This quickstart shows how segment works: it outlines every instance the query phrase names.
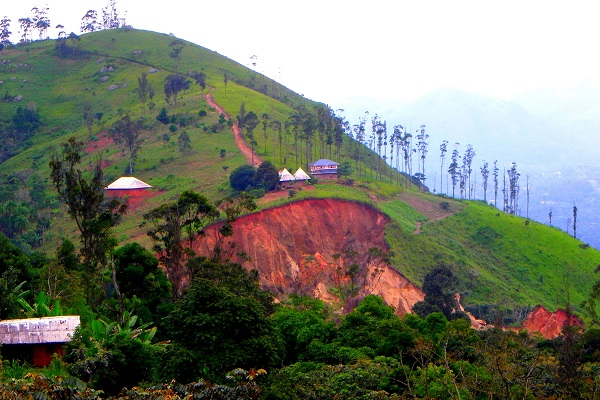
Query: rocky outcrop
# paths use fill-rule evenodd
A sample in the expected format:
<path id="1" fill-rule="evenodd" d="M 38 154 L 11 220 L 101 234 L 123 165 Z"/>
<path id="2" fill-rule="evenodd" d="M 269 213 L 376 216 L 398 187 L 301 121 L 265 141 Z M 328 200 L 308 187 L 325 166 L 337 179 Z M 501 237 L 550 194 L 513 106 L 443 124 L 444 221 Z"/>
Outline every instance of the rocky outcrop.
<path id="1" fill-rule="evenodd" d="M 522 328 L 531 333 L 539 332 L 545 339 L 550 339 L 558 337 L 561 333 L 563 326 L 568 322 L 569 318 L 565 310 L 559 309 L 555 312 L 551 312 L 547 310 L 539 304 L 527 317 L 523 324 Z M 583 326 L 582 322 L 576 315 L 570 315 L 570 322 L 571 325 Z"/>
<path id="2" fill-rule="evenodd" d="M 233 256 L 232 261 L 240 263 L 249 269 L 259 270 L 262 287 L 283 298 L 289 294 L 309 295 L 342 307 L 347 311 L 355 306 L 364 297 L 369 294 L 379 295 L 401 315 L 410 311 L 413 305 L 424 298 L 423 293 L 397 270 L 386 263 L 383 256 L 389 249 L 384 239 L 384 230 L 389 221 L 387 216 L 366 204 L 335 199 L 307 199 L 241 217 L 234 224 L 234 235 L 226 239 L 225 248 L 231 243 L 235 243 L 234 253 L 244 252 L 251 260 L 245 263 L 243 257 Z M 219 224 L 206 228 L 206 235 L 194 248 L 200 254 L 210 255 L 215 246 Z"/>

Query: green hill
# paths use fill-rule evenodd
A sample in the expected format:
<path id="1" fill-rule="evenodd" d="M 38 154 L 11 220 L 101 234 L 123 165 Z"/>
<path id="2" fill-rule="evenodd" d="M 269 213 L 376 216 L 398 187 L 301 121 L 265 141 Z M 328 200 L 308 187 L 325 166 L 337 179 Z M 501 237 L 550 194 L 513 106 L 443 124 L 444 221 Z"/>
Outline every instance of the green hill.
<path id="1" fill-rule="evenodd" d="M 75 228 L 58 202 L 49 182 L 49 158 L 69 137 L 74 136 L 86 143 L 89 154 L 85 161 L 90 165 L 101 157 L 107 183 L 128 173 L 129 159 L 127 152 L 106 138 L 108 130 L 125 115 L 144 121 L 133 175 L 154 186 L 153 196 L 128 213 L 116 232 L 121 243 L 137 241 L 149 247 L 149 242 L 139 224 L 143 213 L 187 189 L 193 189 L 216 201 L 233 194 L 228 182 L 230 171 L 248 162 L 236 145 L 230 127 L 216 111 L 207 105 L 204 95 L 209 93 L 234 119 L 244 102 L 246 110 L 285 124 L 291 116 L 307 110 L 317 115 L 327 109 L 325 105 L 308 100 L 272 80 L 216 53 L 185 41 L 179 58 L 171 56 L 174 37 L 146 31 L 116 29 L 96 32 L 60 42 L 42 41 L 3 50 L 0 54 L 0 79 L 5 101 L 0 109 L 0 128 L 2 137 L 0 202 L 21 201 L 39 205 L 37 212 L 48 220 L 43 236 L 38 232 L 29 244 L 51 254 L 62 237 L 75 238 Z M 298 192 L 294 197 L 338 197 L 371 203 L 393 219 L 385 236 L 393 253 L 392 264 L 418 285 L 431 267 L 442 262 L 452 266 L 460 278 L 465 304 L 480 307 L 499 304 L 511 308 L 541 304 L 551 309 L 565 306 L 569 300 L 575 307 L 586 298 L 596 278 L 593 271 L 600 262 L 600 253 L 556 229 L 503 213 L 480 202 L 458 201 L 421 192 L 401 175 L 377 160 L 375 153 L 345 135 L 340 143 L 331 139 L 332 133 L 324 128 L 308 144 L 302 133 L 283 128 L 281 136 L 273 126 L 264 131 L 261 124 L 254 131 L 255 153 L 263 159 L 272 161 L 279 169 L 305 167 L 308 161 L 324 157 L 349 162 L 353 168 L 354 185 L 316 184 L 314 190 Z M 184 75 L 194 71 L 205 74 L 206 88 L 194 83 L 177 95 L 177 104 L 167 104 L 163 90 L 165 79 L 176 71 Z M 14 121 L 20 107 L 40 114 L 42 126 L 14 134 Z M 154 96 L 143 105 L 138 94 L 138 80 L 144 72 L 154 91 Z M 270 207 L 293 200 L 285 196 L 274 196 L 260 200 L 260 207 Z M 185 131 L 190 138 L 191 149 L 180 151 L 179 138 Z M 164 107 L 170 119 L 166 125 L 155 119 Z M 83 117 L 86 111 L 93 117 L 87 126 Z"/>

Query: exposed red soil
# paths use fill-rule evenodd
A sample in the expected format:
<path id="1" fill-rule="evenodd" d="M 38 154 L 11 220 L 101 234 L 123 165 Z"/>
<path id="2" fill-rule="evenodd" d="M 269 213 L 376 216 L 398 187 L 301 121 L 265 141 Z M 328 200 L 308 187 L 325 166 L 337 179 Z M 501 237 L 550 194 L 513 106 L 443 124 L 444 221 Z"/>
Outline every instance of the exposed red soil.
<path id="1" fill-rule="evenodd" d="M 94 141 L 90 140 L 87 144 L 84 150 L 88 153 L 101 152 L 105 148 L 110 145 L 114 144 L 113 139 L 109 137 L 105 132 L 104 134 L 100 135 L 98 139 Z"/>
<path id="2" fill-rule="evenodd" d="M 369 249 L 376 248 L 388 251 L 388 247 L 384 240 L 384 230 L 390 218 L 366 204 L 334 199 L 307 199 L 242 217 L 234 223 L 234 235 L 226 241 L 235 243 L 235 252 L 244 251 L 252 260 L 248 262 L 234 255 L 232 261 L 239 262 L 247 268 L 258 270 L 262 287 L 283 298 L 291 294 L 309 295 L 339 306 L 347 311 L 357 305 L 359 300 L 369 294 L 379 295 L 401 315 L 407 313 L 417 301 L 423 300 L 424 296 L 420 289 L 409 281 L 397 270 L 369 254 Z M 210 255 L 215 246 L 217 225 L 206 228 L 207 235 L 194 247 L 199 254 Z M 358 264 L 359 270 L 352 282 L 345 273 L 351 264 Z M 352 287 L 357 288 L 354 296 L 340 296 L 340 289 L 346 293 L 351 292 Z M 352 256 L 348 251 L 356 252 Z"/>
<path id="3" fill-rule="evenodd" d="M 545 339 L 552 339 L 560 336 L 563 328 L 568 323 L 575 326 L 583 326 L 582 321 L 577 316 L 573 315 L 570 316 L 570 320 L 565 310 L 559 309 L 555 312 L 551 312 L 545 309 L 543 306 L 539 305 L 529 314 L 521 327 L 531 333 L 539 332 Z"/>
<path id="4" fill-rule="evenodd" d="M 250 165 L 257 167 L 264 161 L 257 154 L 253 154 L 252 149 L 248 145 L 241 134 L 238 126 L 237 122 L 233 121 L 232 130 L 235 140 L 237 146 L 245 157 Z M 214 108 L 228 120 L 231 120 L 231 116 L 217 103 L 215 102 L 210 93 L 204 94 L 204 96 L 207 103 L 210 107 Z"/>
<path id="5" fill-rule="evenodd" d="M 160 192 L 155 189 L 150 188 L 148 189 L 120 190 L 107 190 L 109 196 L 121 198 L 125 198 L 128 210 L 132 211 L 137 209 L 143 204 L 145 200 L 157 196 Z"/>

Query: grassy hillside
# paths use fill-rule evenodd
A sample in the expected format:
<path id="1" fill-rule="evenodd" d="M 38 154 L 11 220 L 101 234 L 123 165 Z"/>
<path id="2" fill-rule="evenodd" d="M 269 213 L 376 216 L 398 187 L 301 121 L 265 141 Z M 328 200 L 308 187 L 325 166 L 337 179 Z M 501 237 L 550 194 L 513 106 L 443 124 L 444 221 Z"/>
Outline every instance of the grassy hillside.
<path id="1" fill-rule="evenodd" d="M 128 213 L 116 232 L 121 243 L 135 240 L 147 245 L 148 241 L 139 224 L 143 213 L 187 189 L 195 189 L 215 201 L 232 194 L 228 181 L 230 172 L 247 161 L 236 145 L 230 127 L 219 122 L 220 116 L 206 104 L 204 94 L 209 93 L 234 118 L 244 102 L 247 110 L 283 122 L 301 105 L 310 108 L 321 106 L 250 70 L 214 52 L 190 43 L 183 48 L 180 61 L 170 58 L 172 36 L 143 31 L 116 29 L 83 35 L 80 40 L 67 40 L 71 53 L 59 57 L 53 41 L 38 42 L 2 51 L 0 58 L 0 79 L 6 100 L 21 95 L 23 100 L 4 102 L 0 108 L 0 128 L 6 133 L 18 106 L 39 110 L 44 124 L 33 136 L 12 151 L 9 158 L 0 164 L 1 200 L 31 201 L 32 176 L 46 183 L 46 193 L 55 196 L 48 182 L 50 155 L 72 135 L 86 143 L 89 155 L 84 161 L 90 164 L 101 157 L 108 183 L 127 172 L 128 156 L 107 138 L 107 130 L 124 115 L 143 119 L 144 125 L 134 175 L 154 186 L 152 197 Z M 452 265 L 461 280 L 466 304 L 505 304 L 510 307 L 542 304 L 551 309 L 565 306 L 568 298 L 576 306 L 586 297 L 595 279 L 593 270 L 600 262 L 600 253 L 556 229 L 502 213 L 480 202 L 461 202 L 420 192 L 413 187 L 405 188 L 395 183 L 398 176 L 389 167 L 385 167 L 383 182 L 375 180 L 375 153 L 365 148 L 359 152 L 356 142 L 345 136 L 339 161 L 350 161 L 356 172 L 360 163 L 364 174 L 351 176 L 355 181 L 353 186 L 321 183 L 297 192 L 293 199 L 305 197 L 338 197 L 371 203 L 392 218 L 386 234 L 393 256 L 393 266 L 419 285 L 428 269 L 440 262 Z M 275 131 L 269 127 L 266 138 L 261 125 L 255 129 L 256 154 L 282 168 L 295 169 L 306 164 L 306 152 L 303 143 L 296 154 L 293 135 L 284 133 L 280 141 Z M 182 74 L 197 70 L 206 74 L 206 90 L 194 84 L 179 96 L 177 106 L 167 104 L 163 92 L 164 79 L 177 69 Z M 75 228 L 55 199 L 44 212 L 50 216 L 51 225 L 41 249 L 50 253 L 62 237 L 75 238 Z M 152 107 L 141 103 L 137 92 L 139 76 L 156 68 L 147 78 L 155 90 Z M 292 200 L 285 192 L 259 200 L 260 207 L 272 207 Z M 103 116 L 93 124 L 91 136 L 83 121 L 84 104 Z M 333 149 L 316 140 L 310 156 L 317 158 L 323 153 L 336 159 Z M 190 136 L 192 149 L 184 153 L 179 151 L 178 140 L 183 130 Z M 158 122 L 155 117 L 164 106 L 175 122 L 165 125 Z"/>

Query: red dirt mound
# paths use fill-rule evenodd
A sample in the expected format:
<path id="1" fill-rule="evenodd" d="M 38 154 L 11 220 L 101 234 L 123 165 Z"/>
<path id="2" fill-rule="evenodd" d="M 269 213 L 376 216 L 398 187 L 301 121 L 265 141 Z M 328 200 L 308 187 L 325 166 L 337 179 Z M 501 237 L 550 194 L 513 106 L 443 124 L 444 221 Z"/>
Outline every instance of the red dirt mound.
<path id="1" fill-rule="evenodd" d="M 568 321 L 568 316 L 565 310 L 559 309 L 554 313 L 547 310 L 542 306 L 537 306 L 527 317 L 523 324 L 524 329 L 531 333 L 538 332 L 546 339 L 552 339 L 558 337 L 561 333 L 563 327 Z M 571 315 L 570 320 L 570 325 L 583 326 L 582 321 L 577 316 Z"/>

